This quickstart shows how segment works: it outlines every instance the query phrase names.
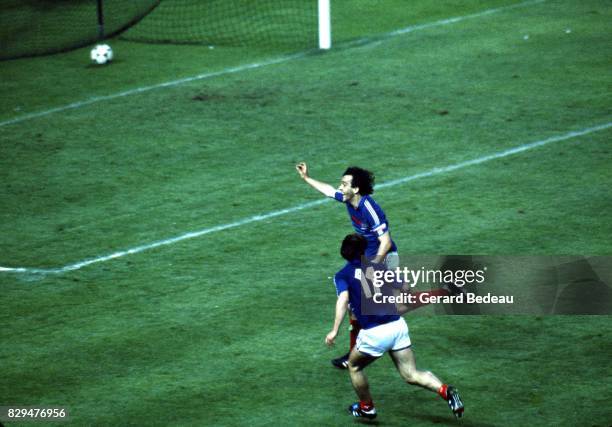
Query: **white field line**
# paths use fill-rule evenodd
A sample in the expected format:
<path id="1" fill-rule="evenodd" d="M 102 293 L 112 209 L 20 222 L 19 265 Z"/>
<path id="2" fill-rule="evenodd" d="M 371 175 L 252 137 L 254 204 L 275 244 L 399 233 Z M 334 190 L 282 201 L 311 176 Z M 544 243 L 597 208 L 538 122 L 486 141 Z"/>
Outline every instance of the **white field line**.
<path id="1" fill-rule="evenodd" d="M 77 270 L 90 265 L 104 262 L 179 242 L 261 221 L 288 214 L 323 204 L 331 200 L 326 198 L 298 205 L 288 208 L 249 217 L 241 220 L 191 232 L 167 239 L 157 241 L 107 255 L 81 261 L 58 268 L 23 268 L 0 267 L 0 272 L 47 274 L 59 274 Z M 433 168 L 424 172 L 390 181 L 377 185 L 378 189 L 393 187 L 401 184 L 450 172 L 528 151 L 549 144 L 559 142 L 600 131 L 612 128 L 612 121 L 604 124 L 525 144 L 516 147 L 447 166 Z"/>
<path id="2" fill-rule="evenodd" d="M 113 94 L 95 97 L 45 110 L 26 114 L 0 122 L 0 127 L 19 123 L 41 117 L 87 106 L 98 102 L 116 99 L 164 88 L 176 86 L 186 83 L 222 76 L 282 63 L 306 57 L 313 51 L 305 51 L 264 61 L 227 68 L 214 72 L 204 73 L 193 76 L 152 85 L 140 87 Z M 477 13 L 445 19 L 423 24 L 410 26 L 377 36 L 375 39 L 363 38 L 342 44 L 339 46 L 354 47 L 361 47 L 370 43 L 379 43 L 381 39 L 394 37 L 415 31 L 452 24 L 470 19 L 477 18 L 521 7 L 542 3 L 547 0 L 530 0 L 524 2 L 502 7 L 488 9 Z"/>
<path id="3" fill-rule="evenodd" d="M 434 27 L 448 25 L 456 23 L 470 19 L 482 17 L 500 12 L 543 3 L 548 0 L 529 0 L 527 1 L 511 5 L 488 9 L 483 11 L 457 17 L 448 18 L 428 23 L 413 25 L 376 36 L 369 38 L 364 38 L 348 42 L 347 45 L 361 47 L 369 45 L 377 45 L 390 38 L 409 33 Z"/>

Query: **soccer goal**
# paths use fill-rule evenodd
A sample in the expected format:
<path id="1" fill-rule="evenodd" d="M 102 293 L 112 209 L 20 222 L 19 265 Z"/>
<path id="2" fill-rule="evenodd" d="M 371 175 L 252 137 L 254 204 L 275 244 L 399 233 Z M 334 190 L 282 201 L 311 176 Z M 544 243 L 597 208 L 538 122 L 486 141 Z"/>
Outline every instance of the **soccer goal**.
<path id="1" fill-rule="evenodd" d="M 49 54 L 85 46 L 104 38 L 117 36 L 121 39 L 147 43 L 196 44 L 212 46 L 237 46 L 287 50 L 308 49 L 329 49 L 332 45 L 330 0 L 92 0 L 35 1 L 5 0 L 0 2 L 0 59 Z"/>
<path id="2" fill-rule="evenodd" d="M 121 35 L 120 39 L 148 43 L 191 44 L 208 45 L 212 47 L 223 46 L 240 46 L 289 49 L 310 49 L 314 48 L 327 49 L 331 48 L 331 19 L 330 0 L 162 0 L 153 11 Z"/>

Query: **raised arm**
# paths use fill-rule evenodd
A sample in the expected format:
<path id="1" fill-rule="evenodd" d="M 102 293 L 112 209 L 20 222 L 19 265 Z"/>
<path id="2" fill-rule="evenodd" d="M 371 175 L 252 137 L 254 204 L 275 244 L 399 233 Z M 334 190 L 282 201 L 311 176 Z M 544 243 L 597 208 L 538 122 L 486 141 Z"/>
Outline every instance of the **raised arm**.
<path id="1" fill-rule="evenodd" d="M 305 162 L 301 162 L 296 165 L 296 169 L 303 180 L 312 187 L 321 193 L 328 197 L 333 198 L 336 192 L 335 188 L 329 184 L 316 180 L 312 178 L 308 175 L 308 168 Z"/>

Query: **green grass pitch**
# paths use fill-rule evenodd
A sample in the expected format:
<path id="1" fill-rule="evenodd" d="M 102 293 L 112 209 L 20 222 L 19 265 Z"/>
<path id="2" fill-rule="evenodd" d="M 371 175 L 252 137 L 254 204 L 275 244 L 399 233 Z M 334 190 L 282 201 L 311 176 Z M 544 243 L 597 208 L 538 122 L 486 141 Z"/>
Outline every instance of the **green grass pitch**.
<path id="1" fill-rule="evenodd" d="M 0 63 L 0 267 L 60 268 L 166 239 L 250 219 L 247 223 L 56 274 L 0 272 L 0 405 L 67 405 L 73 425 L 267 425 L 336 426 L 356 424 L 344 408 L 355 399 L 347 374 L 333 369 L 328 360 L 344 352 L 348 339 L 344 328 L 335 349 L 326 349 L 323 340 L 332 323 L 335 294 L 329 277 L 343 265 L 337 251 L 341 238 L 351 230 L 343 207 L 328 202 L 257 221 L 253 217 L 319 200 L 317 194 L 300 181 L 293 167 L 297 161 L 308 160 L 314 177 L 336 184 L 344 167 L 355 163 L 375 171 L 380 184 L 494 154 L 510 148 L 608 125 L 513 155 L 379 189 L 374 195 L 385 210 L 402 254 L 562 255 L 611 255 L 612 217 L 612 73 L 612 9 L 608 0 L 555 0 L 521 4 L 511 1 L 333 1 L 335 48 L 326 53 L 306 52 L 293 56 L 269 49 L 150 45 L 111 40 L 117 59 L 108 67 L 88 65 L 88 50 Z M 445 403 L 429 392 L 403 384 L 386 356 L 367 370 L 379 414 L 378 425 L 553 426 L 609 426 L 612 422 L 610 375 L 610 316 L 433 316 L 427 309 L 407 315 L 418 364 L 459 387 L 466 404 L 465 419 L 455 422 Z M 199 75 L 203 78 L 134 93 L 135 89 Z M 410 26 L 415 30 L 394 36 L 390 32 Z"/>

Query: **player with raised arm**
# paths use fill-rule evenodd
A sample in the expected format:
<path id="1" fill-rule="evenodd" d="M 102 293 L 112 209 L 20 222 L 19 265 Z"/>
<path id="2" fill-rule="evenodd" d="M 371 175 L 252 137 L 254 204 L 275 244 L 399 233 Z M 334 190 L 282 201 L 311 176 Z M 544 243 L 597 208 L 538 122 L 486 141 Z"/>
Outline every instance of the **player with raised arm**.
<path id="1" fill-rule="evenodd" d="M 431 372 L 417 370 L 406 321 L 402 317 L 395 313 L 379 314 L 368 314 L 363 308 L 368 301 L 364 301 L 363 280 L 364 273 L 360 262 L 366 250 L 367 242 L 361 234 L 352 234 L 345 237 L 341 247 L 341 256 L 347 260 L 347 264 L 334 277 L 337 295 L 334 323 L 332 328 L 325 338 L 326 345 L 333 345 L 341 324 L 350 305 L 350 310 L 358 320 L 362 327 L 357 339 L 357 343 L 350 354 L 348 365 L 351 382 L 360 401 L 349 406 L 349 411 L 353 416 L 371 419 L 376 418 L 377 414 L 369 388 L 367 379 L 363 371 L 370 364 L 388 351 L 400 375 L 407 383 L 419 386 L 437 393 L 445 400 L 456 417 L 463 417 L 464 405 L 456 389 L 452 386 L 443 383 Z"/>
<path id="2" fill-rule="evenodd" d="M 386 217 L 383 211 L 371 196 L 374 190 L 374 176 L 370 171 L 357 167 L 350 167 L 344 172 L 338 190 L 326 183 L 317 180 L 309 176 L 307 164 L 302 162 L 295 167 L 303 180 L 312 187 L 326 196 L 346 204 L 348 213 L 355 231 L 365 237 L 368 243 L 366 254 L 374 263 L 382 263 L 389 254 L 396 254 L 397 248 L 391 238 Z"/>
<path id="3" fill-rule="evenodd" d="M 301 162 L 296 165 L 296 169 L 303 180 L 312 187 L 324 195 L 345 204 L 354 230 L 366 239 L 367 245 L 365 252 L 366 257 L 374 263 L 384 263 L 389 270 L 398 267 L 399 263 L 397 248 L 390 235 L 389 225 L 384 212 L 371 196 L 374 191 L 374 184 L 375 178 L 373 173 L 360 167 L 350 167 L 343 173 L 338 190 L 326 183 L 317 180 L 309 176 L 307 163 Z M 344 355 L 332 360 L 332 364 L 337 368 L 344 369 L 348 368 L 348 357 L 356 342 L 356 338 L 361 327 L 357 320 L 351 315 L 349 332 L 350 340 L 349 351 Z M 448 290 L 438 289 L 425 292 L 431 295 L 449 295 Z M 421 303 L 415 303 L 405 309 L 411 310 L 427 304 Z M 412 294 L 419 295 L 419 291 Z"/>
<path id="4" fill-rule="evenodd" d="M 397 260 L 397 248 L 391 238 L 388 227 L 388 223 L 384 213 L 380 207 L 370 196 L 374 190 L 374 176 L 370 171 L 357 167 L 350 167 L 344 172 L 338 189 L 326 183 L 317 180 L 309 176 L 307 163 L 302 162 L 296 165 L 297 170 L 303 180 L 312 187 L 324 195 L 346 204 L 349 217 L 356 232 L 364 236 L 367 241 L 366 255 L 373 263 L 380 263 L 387 260 L 390 265 Z M 356 342 L 356 338 L 361 328 L 358 320 L 351 315 L 349 333 L 350 337 L 349 350 L 346 354 L 332 360 L 332 364 L 338 368 L 345 370 L 348 366 L 348 357 Z"/>

